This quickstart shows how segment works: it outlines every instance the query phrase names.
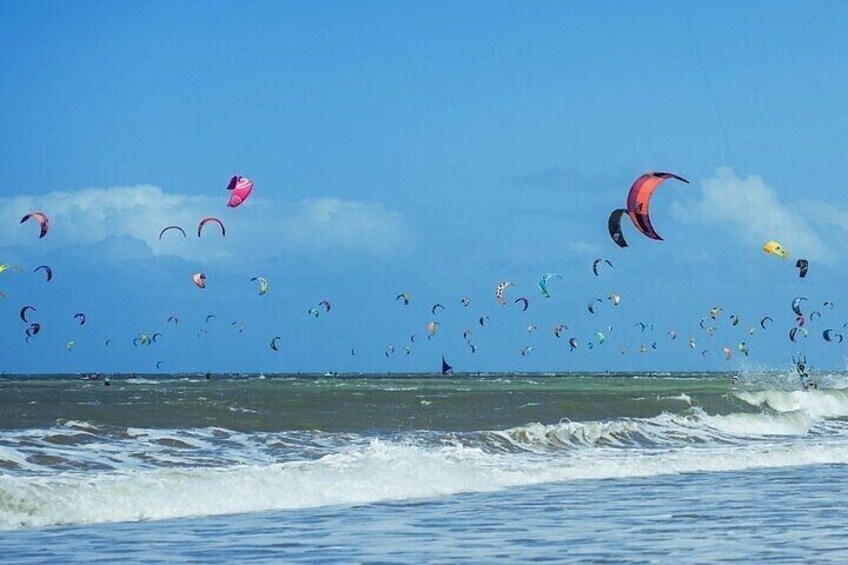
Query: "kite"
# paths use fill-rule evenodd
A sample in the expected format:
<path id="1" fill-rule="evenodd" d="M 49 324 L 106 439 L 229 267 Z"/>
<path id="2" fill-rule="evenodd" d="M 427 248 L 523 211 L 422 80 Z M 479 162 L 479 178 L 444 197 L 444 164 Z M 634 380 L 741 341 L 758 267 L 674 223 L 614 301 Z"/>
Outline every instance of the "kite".
<path id="1" fill-rule="evenodd" d="M 33 270 L 33 272 L 37 272 L 40 270 L 44 270 L 44 271 L 46 275 L 46 281 L 49 282 L 52 280 L 53 276 L 53 272 L 51 268 L 46 265 L 42 265 L 37 267 Z"/>
<path id="2" fill-rule="evenodd" d="M 496 290 L 496 300 L 504 307 L 506 303 L 504 299 L 504 292 L 508 287 L 513 285 L 513 283 L 506 281 L 507 282 L 502 282 L 497 285 Z"/>
<path id="3" fill-rule="evenodd" d="M 27 311 L 31 310 L 35 312 L 38 310 L 34 307 L 30 305 L 25 305 L 20 311 L 19 315 L 22 321 L 26 323 L 29 323 L 29 321 L 26 317 Z"/>
<path id="4" fill-rule="evenodd" d="M 211 222 L 217 223 L 221 229 L 222 238 L 226 236 L 226 230 L 224 224 L 218 218 L 210 217 L 202 219 L 198 225 L 197 232 L 197 236 L 200 237 L 203 229 L 205 225 Z"/>
<path id="5" fill-rule="evenodd" d="M 672 173 L 660 172 L 652 172 L 643 175 L 636 179 L 632 185 L 628 194 L 626 209 L 618 209 L 613 211 L 609 217 L 608 224 L 610 235 L 615 243 L 621 247 L 628 247 L 623 237 L 620 224 L 622 216 L 627 213 L 637 230 L 650 239 L 659 240 L 663 239 L 655 230 L 650 220 L 649 209 L 651 197 L 658 186 L 668 179 L 674 179 L 687 184 L 690 182 L 682 177 Z"/>
<path id="6" fill-rule="evenodd" d="M 763 251 L 768 254 L 774 255 L 781 258 L 785 259 L 789 257 L 788 251 L 784 248 L 777 242 L 772 240 L 767 242 L 763 247 Z"/>
<path id="7" fill-rule="evenodd" d="M 265 295 L 269 291 L 270 287 L 268 280 L 266 278 L 259 276 L 250 279 L 251 282 L 258 282 L 259 286 L 259 296 Z"/>
<path id="8" fill-rule="evenodd" d="M 596 302 L 601 303 L 603 303 L 603 300 L 599 298 L 595 298 L 590 300 L 587 304 L 587 308 L 590 313 L 593 314 L 595 313 L 595 304 Z"/>
<path id="9" fill-rule="evenodd" d="M 234 209 L 247 200 L 253 188 L 254 184 L 251 180 L 245 177 L 237 176 L 233 176 L 226 189 L 232 192 L 227 206 Z"/>
<path id="10" fill-rule="evenodd" d="M 796 262 L 796 266 L 799 270 L 799 278 L 805 278 L 807 274 L 808 270 L 808 261 L 805 259 L 798 259 Z"/>
<path id="11" fill-rule="evenodd" d="M 277 341 L 283 338 L 280 337 L 282 336 L 275 336 L 275 337 L 271 339 L 270 344 L 269 344 L 271 349 L 276 352 L 278 349 Z"/>
<path id="12" fill-rule="evenodd" d="M 598 258 L 593 261 L 592 270 L 595 276 L 599 276 L 598 266 L 602 263 L 604 263 L 611 267 L 614 265 L 607 259 Z"/>
<path id="13" fill-rule="evenodd" d="M 21 225 L 22 224 L 33 218 L 39 223 L 40 227 L 40 232 L 39 239 L 44 237 L 47 235 L 49 228 L 49 218 L 44 214 L 40 212 L 31 212 L 22 217 L 20 221 Z"/>
<path id="14" fill-rule="evenodd" d="M 547 282 L 552 278 L 557 278 L 562 279 L 562 276 L 556 273 L 545 273 L 542 277 L 538 284 L 538 286 L 544 298 L 550 298 L 551 296 L 547 289 Z"/>
<path id="15" fill-rule="evenodd" d="M 842 344 L 843 338 L 842 334 L 834 332 L 831 328 L 824 330 L 822 335 L 824 340 L 827 342 L 831 342 L 835 339 Z"/>
<path id="16" fill-rule="evenodd" d="M 182 234 L 185 239 L 187 236 L 184 230 L 179 226 L 175 225 L 171 225 L 166 227 L 161 230 L 159 234 L 158 239 L 161 240 L 163 236 L 166 232 L 170 230 L 174 230 L 178 231 Z"/>

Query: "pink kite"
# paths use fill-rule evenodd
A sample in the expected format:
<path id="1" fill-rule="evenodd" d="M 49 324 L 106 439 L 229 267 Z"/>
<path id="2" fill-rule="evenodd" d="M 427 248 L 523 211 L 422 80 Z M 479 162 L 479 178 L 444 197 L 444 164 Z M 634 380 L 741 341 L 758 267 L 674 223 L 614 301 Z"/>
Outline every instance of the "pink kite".
<path id="1" fill-rule="evenodd" d="M 22 224 L 32 218 L 36 219 L 40 225 L 40 233 L 39 238 L 43 238 L 48 232 L 49 228 L 49 218 L 44 214 L 40 212 L 30 212 L 23 217 L 20 221 L 21 225 Z"/>
<path id="2" fill-rule="evenodd" d="M 247 200 L 253 188 L 254 184 L 249 178 L 238 176 L 233 176 L 230 181 L 227 190 L 232 191 L 228 204 L 228 207 L 235 208 Z"/>

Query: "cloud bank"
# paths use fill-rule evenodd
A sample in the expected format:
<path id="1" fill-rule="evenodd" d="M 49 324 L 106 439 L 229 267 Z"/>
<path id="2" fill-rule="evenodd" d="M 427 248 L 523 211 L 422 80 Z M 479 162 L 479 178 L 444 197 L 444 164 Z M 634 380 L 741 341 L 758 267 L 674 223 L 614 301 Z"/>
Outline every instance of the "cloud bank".
<path id="1" fill-rule="evenodd" d="M 777 192 L 759 175 L 740 176 L 731 167 L 719 167 L 714 176 L 700 181 L 701 194 L 698 198 L 685 204 L 675 203 L 672 212 L 681 221 L 694 221 L 719 229 L 730 231 L 747 245 L 760 246 L 772 239 L 779 241 L 795 256 L 832 264 L 841 254 L 822 237 L 822 221 L 831 226 L 836 226 L 844 230 L 848 227 L 848 212 L 819 201 L 794 202 L 781 200 Z"/>
<path id="2" fill-rule="evenodd" d="M 237 209 L 226 209 L 224 195 L 218 198 L 165 192 L 160 187 L 149 185 L 92 188 L 39 195 L 20 195 L 0 199 L 0 247 L 38 247 L 45 252 L 73 245 L 94 245 L 111 238 L 130 237 L 143 242 L 154 255 L 168 255 L 203 261 L 232 260 L 262 260 L 288 255 L 323 253 L 382 255 L 407 251 L 412 247 L 414 238 L 406 217 L 377 203 L 366 203 L 327 197 L 297 202 L 291 202 L 255 197 Z M 42 240 L 38 240 L 38 226 L 32 222 L 19 226 L 20 217 L 33 210 L 42 211 L 51 218 L 50 233 Z M 217 225 L 206 226 L 202 239 L 196 236 L 198 222 L 206 216 L 217 216 L 227 227 L 227 237 L 221 238 Z M 159 241 L 158 234 L 167 225 L 180 225 L 189 236 L 185 240 L 177 231 L 170 231 Z"/>

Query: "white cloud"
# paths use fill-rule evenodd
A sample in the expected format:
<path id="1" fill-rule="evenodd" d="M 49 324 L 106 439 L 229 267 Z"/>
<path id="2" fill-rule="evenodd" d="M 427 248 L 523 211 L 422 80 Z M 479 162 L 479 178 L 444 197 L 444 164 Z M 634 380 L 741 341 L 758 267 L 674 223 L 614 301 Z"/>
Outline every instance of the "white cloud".
<path id="1" fill-rule="evenodd" d="M 832 262 L 837 254 L 822 238 L 813 226 L 812 219 L 818 216 L 816 210 L 826 209 L 832 214 L 833 222 L 843 221 L 843 226 L 848 225 L 848 213 L 836 209 L 827 204 L 815 201 L 801 203 L 782 201 L 775 190 L 759 175 L 739 176 L 730 167 L 719 167 L 714 176 L 700 181 L 701 193 L 699 199 L 683 204 L 675 203 L 672 210 L 675 216 L 682 221 L 698 221 L 708 226 L 731 229 L 746 245 L 761 246 L 767 241 L 775 239 L 796 255 L 823 262 Z"/>
<path id="2" fill-rule="evenodd" d="M 187 259 L 209 261 L 238 258 L 258 260 L 299 253 L 336 252 L 375 254 L 402 252 L 412 246 L 412 234 L 403 215 L 378 204 L 323 198 L 298 202 L 286 202 L 255 197 L 237 209 L 225 208 L 226 196 L 215 197 L 168 193 L 156 186 L 139 185 L 104 189 L 94 188 L 40 195 L 21 195 L 0 199 L 0 246 L 39 246 L 46 251 L 72 245 L 92 245 L 113 237 L 133 237 L 145 243 L 153 254 L 179 256 Z M 37 225 L 18 225 L 22 216 L 32 210 L 42 211 L 50 217 L 50 233 L 39 241 Z M 208 225 L 201 240 L 196 237 L 197 223 L 206 216 L 219 217 L 227 227 L 227 238 L 220 238 L 216 225 Z M 160 242 L 157 235 L 166 225 L 180 225 L 189 237 L 184 240 L 178 232 L 168 232 Z"/>

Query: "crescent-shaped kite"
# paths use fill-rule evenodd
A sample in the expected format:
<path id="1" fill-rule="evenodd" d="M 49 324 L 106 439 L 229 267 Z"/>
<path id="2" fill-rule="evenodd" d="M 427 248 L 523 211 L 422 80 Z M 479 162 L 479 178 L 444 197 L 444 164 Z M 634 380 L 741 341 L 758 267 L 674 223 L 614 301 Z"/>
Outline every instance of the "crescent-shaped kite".
<path id="1" fill-rule="evenodd" d="M 161 240 L 163 236 L 166 232 L 170 230 L 174 230 L 178 231 L 182 234 L 185 239 L 187 236 L 184 230 L 180 226 L 176 225 L 171 225 L 162 229 L 159 234 L 158 239 Z"/>
<path id="2" fill-rule="evenodd" d="M 687 184 L 690 182 L 686 179 L 673 173 L 661 172 L 651 172 L 642 175 L 634 181 L 628 194 L 626 208 L 613 210 L 608 220 L 608 227 L 610 235 L 614 242 L 621 247 L 628 246 L 623 236 L 620 225 L 622 216 L 626 213 L 630 218 L 637 230 L 650 239 L 663 240 L 653 227 L 649 212 L 650 200 L 657 187 L 668 179 L 675 179 Z"/>
<path id="3" fill-rule="evenodd" d="M 200 237 L 203 229 L 206 224 L 210 222 L 215 222 L 220 226 L 221 230 L 222 237 L 226 237 L 226 230 L 224 225 L 219 218 L 212 217 L 209 217 L 202 219 L 198 225 L 197 232 L 197 236 Z"/>
<path id="4" fill-rule="evenodd" d="M 504 299 L 504 292 L 508 287 L 513 285 L 513 282 L 506 281 L 498 284 L 496 288 L 496 294 L 495 292 L 496 299 L 500 305 L 504 306 L 506 303 Z"/>
<path id="5" fill-rule="evenodd" d="M 259 295 L 261 296 L 266 294 L 270 290 L 270 285 L 268 281 L 265 277 L 258 276 L 250 279 L 251 282 L 258 282 L 259 286 Z"/>
<path id="6" fill-rule="evenodd" d="M 550 298 L 551 296 L 547 288 L 547 282 L 552 278 L 557 278 L 562 279 L 562 276 L 556 273 L 545 273 L 542 277 L 538 284 L 538 286 L 544 298 Z"/>
<path id="7" fill-rule="evenodd" d="M 34 312 L 38 310 L 35 307 L 30 305 L 27 305 L 22 308 L 21 309 L 19 315 L 22 321 L 26 323 L 30 323 L 26 316 L 28 311 L 30 310 Z"/>
<path id="8" fill-rule="evenodd" d="M 199 288 L 204 289 L 206 286 L 205 279 L 206 281 L 206 275 L 201 272 L 192 275 L 192 279 L 195 285 Z"/>
<path id="9" fill-rule="evenodd" d="M 33 270 L 33 272 L 37 272 L 40 270 L 44 270 L 44 271 L 46 275 L 46 281 L 49 282 L 52 280 L 53 276 L 53 272 L 51 268 L 46 265 L 42 265 L 37 267 Z"/>
<path id="10" fill-rule="evenodd" d="M 37 220 L 40 226 L 40 233 L 39 238 L 45 237 L 48 232 L 49 228 L 49 219 L 44 213 L 40 212 L 30 212 L 23 217 L 20 221 L 21 225 L 22 224 L 33 218 Z"/>
<path id="11" fill-rule="evenodd" d="M 632 185 L 628 195 L 627 204 L 628 214 L 638 230 L 647 237 L 656 240 L 663 239 L 652 226 L 649 214 L 649 206 L 651 197 L 658 186 L 668 179 L 675 179 L 687 184 L 690 182 L 686 179 L 673 173 L 659 172 L 652 172 L 640 176 Z"/>

